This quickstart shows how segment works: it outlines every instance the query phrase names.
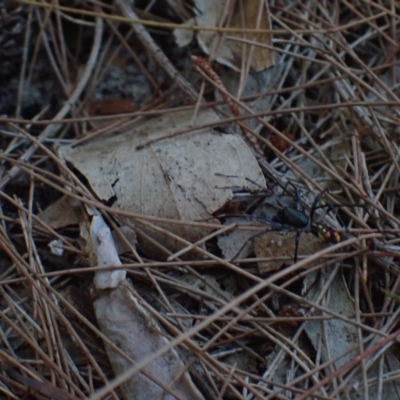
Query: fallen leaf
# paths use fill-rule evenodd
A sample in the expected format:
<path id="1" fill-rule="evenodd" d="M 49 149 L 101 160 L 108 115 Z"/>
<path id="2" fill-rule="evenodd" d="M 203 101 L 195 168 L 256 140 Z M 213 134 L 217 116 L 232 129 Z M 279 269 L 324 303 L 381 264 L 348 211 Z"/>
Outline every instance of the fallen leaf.
<path id="1" fill-rule="evenodd" d="M 337 171 L 346 170 L 348 157 L 350 157 L 351 151 L 351 143 L 349 139 L 344 137 L 342 132 L 335 130 L 331 140 L 324 144 L 319 146 L 318 152 L 313 154 L 314 157 L 324 165 L 327 159 Z M 327 188 L 332 192 L 338 191 L 341 187 L 332 177 L 332 175 L 327 172 L 305 155 L 301 154 L 296 161 L 296 165 L 306 174 L 317 180 L 323 189 Z M 287 170 L 286 179 L 295 182 L 298 180 L 297 175 L 291 170 Z M 325 157 L 321 157 L 322 153 Z"/>
<path id="2" fill-rule="evenodd" d="M 126 273 L 125 269 L 106 271 L 107 267 L 121 265 L 111 233 L 100 213 L 92 207 L 86 207 L 87 217 L 82 219 L 80 224 L 81 232 L 86 232 L 87 249 L 90 254 L 91 265 L 101 267 L 95 274 L 94 283 L 94 291 L 95 295 L 94 308 L 96 319 L 101 330 L 110 342 L 114 343 L 121 351 L 117 351 L 106 344 L 105 347 L 111 363 L 115 376 L 122 374 L 134 364 L 150 357 L 164 346 L 168 346 L 169 341 L 155 319 L 143 306 L 144 300 L 139 301 L 131 283 L 126 280 Z M 164 389 L 149 377 L 155 377 L 177 395 L 180 399 L 201 400 L 205 399 L 193 383 L 188 372 L 182 373 L 184 366 L 175 349 L 170 350 L 148 364 L 141 372 L 134 375 L 121 384 L 123 398 L 147 399 L 164 398 L 173 398 L 165 393 Z"/>
<path id="3" fill-rule="evenodd" d="M 251 240 L 251 238 L 258 233 L 253 230 L 234 230 L 218 236 L 218 245 L 221 250 L 224 259 L 227 260 L 240 259 L 249 256 L 253 251 Z M 246 225 L 252 226 L 259 225 L 256 221 L 250 220 L 244 216 L 240 216 L 236 217 L 232 217 L 226 218 L 224 225 L 229 225 L 233 223 L 240 225 L 242 227 Z"/>
<path id="4" fill-rule="evenodd" d="M 126 241 L 135 247 L 137 238 L 136 239 L 136 234 L 134 230 L 131 228 L 127 226 L 123 226 L 123 227 L 118 228 L 118 232 L 116 231 L 112 231 L 112 235 L 117 251 L 118 255 L 131 251 Z"/>
<path id="5" fill-rule="evenodd" d="M 77 147 L 64 146 L 59 149 L 59 153 L 85 176 L 92 189 L 101 201 L 112 202 L 113 207 L 139 214 L 185 221 L 218 221 L 212 219 L 212 214 L 233 197 L 232 187 L 240 187 L 254 190 L 254 185 L 245 179 L 247 177 L 265 187 L 265 181 L 257 161 L 246 144 L 238 135 L 221 133 L 201 126 L 213 123 L 218 125 L 220 119 L 213 111 L 208 110 L 199 112 L 194 121 L 192 111 L 181 111 L 146 120 L 127 131 L 109 138 L 96 141 Z M 158 226 L 192 243 L 198 241 L 211 231 L 207 228 L 156 222 Z M 175 252 L 186 246 L 168 234 L 134 220 L 137 226 L 172 252 Z M 165 257 L 165 253 L 155 253 L 154 246 L 150 248 L 145 246 L 141 249 L 158 257 Z M 118 220 L 125 226 L 133 223 L 129 218 L 119 217 Z M 153 143 L 138 150 L 137 147 L 150 139 Z M 178 134 L 183 134 L 157 141 L 166 135 Z M 182 133 L 191 129 L 190 133 Z"/>
<path id="6" fill-rule="evenodd" d="M 254 239 L 254 244 L 253 246 L 255 255 L 259 258 L 264 257 L 278 258 L 275 260 L 258 262 L 258 267 L 261 274 L 265 274 L 272 271 L 282 268 L 282 266 L 292 264 L 293 262 L 295 251 L 295 244 L 296 232 L 284 232 L 270 231 Z M 298 252 L 298 256 L 303 256 L 311 255 L 321 250 L 328 245 L 310 233 L 302 233 L 300 237 Z M 321 262 L 317 260 L 307 265 L 310 267 Z M 282 260 L 281 257 L 289 257 L 291 260 Z"/>
<path id="7" fill-rule="evenodd" d="M 353 359 L 358 355 L 358 350 L 349 350 L 357 348 L 358 339 L 357 332 L 358 328 L 354 325 L 337 318 L 326 320 L 312 320 L 305 323 L 305 331 L 315 349 L 321 357 L 321 364 L 337 358 L 340 355 L 344 355 L 335 361 L 331 367 L 337 369 Z M 329 288 L 324 298 L 319 300 L 319 304 L 323 304 L 324 308 L 344 316 L 355 315 L 356 313 L 354 300 L 350 296 L 343 278 L 338 272 L 332 280 L 330 276 L 332 269 L 330 268 L 308 274 L 303 283 L 304 287 L 303 291 L 307 291 L 306 298 L 312 301 L 320 297 L 320 291 L 323 283 L 316 283 L 315 280 L 322 280 L 322 282 L 330 280 Z M 313 316 L 322 315 L 321 311 L 315 311 Z"/>
<path id="8" fill-rule="evenodd" d="M 54 229 L 59 229 L 71 225 L 76 225 L 79 221 L 79 217 L 76 208 L 78 205 L 80 203 L 68 196 L 63 196 L 56 201 L 39 214 L 38 217 L 44 222 Z"/>
<path id="9" fill-rule="evenodd" d="M 111 291 L 106 291 L 95 301 L 94 305 L 98 322 L 102 331 L 112 343 L 116 343 L 125 356 L 107 346 L 105 346 L 116 376 L 124 374 L 133 364 L 124 357 L 127 356 L 136 362 L 140 362 L 156 353 L 162 348 L 168 345 L 169 341 L 152 316 L 139 302 L 135 297 L 131 285 L 126 281 Z M 146 373 L 156 378 L 167 386 L 176 394 L 177 398 L 191 400 L 200 400 L 205 399 L 193 383 L 188 372 L 181 373 L 186 369 L 175 349 L 171 349 L 158 358 L 147 364 L 144 369 Z M 176 396 L 167 395 L 161 387 L 142 373 L 136 373 L 121 385 L 125 398 L 133 398 L 139 400 L 144 400 L 161 398 L 172 399 Z"/>
<path id="10" fill-rule="evenodd" d="M 196 36 L 199 44 L 204 52 L 213 55 L 213 59 L 238 71 L 242 68 L 242 62 L 243 56 L 254 71 L 258 72 L 270 67 L 275 63 L 272 50 L 264 47 L 254 46 L 250 55 L 250 45 L 239 40 L 246 40 L 272 46 L 272 35 L 268 33 L 230 32 L 226 34 L 221 34 L 214 31 L 199 30 Z M 194 0 L 195 8 L 200 11 L 200 15 L 187 21 L 182 25 L 189 26 L 226 27 L 242 29 L 261 29 L 266 30 L 270 29 L 270 22 L 264 2 L 259 0 L 234 1 L 230 2 L 206 0 Z M 179 46 L 189 45 L 195 34 L 193 30 L 177 28 L 173 33 Z"/>

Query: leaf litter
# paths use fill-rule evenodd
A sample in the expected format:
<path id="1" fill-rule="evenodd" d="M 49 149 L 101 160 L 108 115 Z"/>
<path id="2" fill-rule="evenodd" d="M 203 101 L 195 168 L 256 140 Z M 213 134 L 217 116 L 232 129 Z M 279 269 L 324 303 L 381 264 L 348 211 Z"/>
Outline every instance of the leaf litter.
<path id="1" fill-rule="evenodd" d="M 149 2 L 147 9 L 133 8 L 124 0 L 116 0 L 114 12 L 93 17 L 52 7 L 51 11 L 7 2 L 0 9 L 2 17 L 0 71 L 4 101 L 0 105 L 2 146 L 0 270 L 2 392 L 9 398 L 37 395 L 60 399 L 92 398 L 284 398 L 398 398 L 399 246 L 398 73 L 395 63 L 399 36 L 396 26 L 399 13 L 383 4 L 334 2 L 291 3 L 290 7 L 258 1 L 196 2 L 196 11 L 178 1 L 158 9 L 158 2 Z M 234 217 L 225 228 L 219 223 L 219 211 L 240 192 L 253 196 L 258 189 L 247 182 L 247 177 L 274 191 L 289 180 L 300 189 L 302 206 L 307 216 L 313 199 L 326 187 L 322 203 L 359 205 L 332 212 L 317 209 L 315 218 L 342 232 L 342 242 L 332 246 L 302 232 L 298 263 L 293 262 L 295 230 L 288 226 L 285 232 L 272 231 L 253 239 L 239 261 L 229 256 L 247 239 L 235 240 L 236 233 L 252 236 L 268 225 Z M 180 48 L 171 31 L 179 35 L 186 29 L 196 40 Z M 192 56 L 204 57 L 203 67 L 212 71 L 219 81 L 193 65 Z M 117 13 L 138 21 L 131 23 L 112 20 Z M 270 206 L 263 220 L 270 221 L 279 210 Z M 237 30 L 260 27 L 259 32 Z M 100 11 L 87 3 L 85 10 Z"/>
<path id="2" fill-rule="evenodd" d="M 244 179 L 249 177 L 256 182 L 262 182 L 263 176 L 256 160 L 248 148 L 239 136 L 227 133 L 218 133 L 209 128 L 200 128 L 204 124 L 218 124 L 219 119 L 212 110 L 199 112 L 194 120 L 192 111 L 178 112 L 150 119 L 127 131 L 109 138 L 77 147 L 60 147 L 59 154 L 83 175 L 98 198 L 106 202 L 112 201 L 111 206 L 129 212 L 163 218 L 187 221 L 209 221 L 214 213 L 233 197 L 232 187 L 237 186 L 248 187 L 252 185 Z M 196 242 L 209 233 L 209 229 L 200 227 L 160 223 L 156 225 L 168 231 L 164 233 L 147 226 L 140 226 L 144 231 L 173 252 L 180 250 L 184 245 L 168 233 L 172 233 L 190 242 Z M 135 149 L 147 139 L 155 142 L 142 149 Z M 180 132 L 180 135 L 167 139 L 156 141 L 165 135 L 173 135 Z M 130 223 L 123 217 L 119 217 L 121 224 Z M 146 252 L 154 258 L 154 247 Z M 189 129 L 190 133 L 182 133 Z M 229 175 L 238 176 L 233 179 Z M 134 223 L 140 225 L 139 221 Z"/>

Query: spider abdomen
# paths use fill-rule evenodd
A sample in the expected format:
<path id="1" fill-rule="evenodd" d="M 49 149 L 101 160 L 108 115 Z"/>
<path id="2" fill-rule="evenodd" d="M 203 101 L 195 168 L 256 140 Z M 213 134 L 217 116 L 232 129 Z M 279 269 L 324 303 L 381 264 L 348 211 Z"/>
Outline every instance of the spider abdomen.
<path id="1" fill-rule="evenodd" d="M 284 207 L 278 214 L 279 219 L 281 223 L 289 225 L 295 228 L 303 228 L 307 227 L 308 221 L 308 216 L 303 212 L 291 207 Z"/>
<path id="2" fill-rule="evenodd" d="M 341 237 L 340 233 L 331 228 L 324 224 L 318 223 L 312 223 L 311 226 L 311 233 L 313 234 L 322 240 L 323 240 L 330 243 L 337 243 L 341 242 Z"/>

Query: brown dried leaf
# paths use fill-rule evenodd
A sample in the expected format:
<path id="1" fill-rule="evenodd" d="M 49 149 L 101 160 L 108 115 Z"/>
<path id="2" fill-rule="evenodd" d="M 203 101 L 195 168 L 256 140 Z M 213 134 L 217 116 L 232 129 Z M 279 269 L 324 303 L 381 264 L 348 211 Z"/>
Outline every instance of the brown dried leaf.
<path id="1" fill-rule="evenodd" d="M 295 251 L 295 244 L 296 232 L 287 232 L 284 234 L 275 231 L 271 231 L 254 239 L 254 252 L 257 257 L 289 257 L 293 259 Z M 321 250 L 326 247 L 326 243 L 309 233 L 302 233 L 300 239 L 298 252 L 298 256 L 307 255 L 311 255 Z M 264 261 L 258 263 L 259 270 L 261 274 L 280 269 L 284 265 L 292 264 L 292 261 L 278 260 Z M 320 261 L 316 260 L 307 266 L 312 266 L 318 264 Z"/>

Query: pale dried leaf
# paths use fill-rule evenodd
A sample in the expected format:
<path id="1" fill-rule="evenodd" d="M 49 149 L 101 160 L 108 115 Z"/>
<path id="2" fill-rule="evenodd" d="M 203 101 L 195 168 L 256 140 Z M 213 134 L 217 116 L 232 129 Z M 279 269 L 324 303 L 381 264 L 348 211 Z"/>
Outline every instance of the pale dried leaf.
<path id="1" fill-rule="evenodd" d="M 128 242 L 132 245 L 136 244 L 136 235 L 135 231 L 131 228 L 127 226 L 123 226 L 118 229 L 118 233 L 117 231 L 112 231 L 112 235 L 118 254 L 120 254 L 131 251 L 130 248 L 126 242 L 122 239 L 121 235 L 123 235 Z"/>
<path id="2" fill-rule="evenodd" d="M 60 240 L 52 240 L 48 245 L 52 254 L 62 257 L 64 253 L 63 244 L 64 243 Z"/>
<path id="3" fill-rule="evenodd" d="M 104 293 L 94 304 L 98 321 L 102 331 L 112 342 L 117 343 L 119 348 L 128 356 L 136 362 L 142 361 L 169 343 L 152 317 L 139 303 L 133 295 L 129 284 L 125 282 L 115 289 Z M 146 365 L 146 372 L 161 381 L 182 399 L 203 399 L 202 395 L 194 385 L 188 372 L 182 373 L 184 366 L 174 349 Z M 144 400 L 161 398 L 166 399 L 175 399 L 175 397 L 165 393 L 161 387 L 139 372 L 133 376 L 121 386 L 126 398 L 133 398 L 139 400 Z M 133 364 L 110 348 L 106 347 L 115 375 L 123 374 Z"/>
<path id="4" fill-rule="evenodd" d="M 248 256 L 252 253 L 252 247 L 251 238 L 257 233 L 253 230 L 235 230 L 218 236 L 218 245 L 222 252 L 223 258 L 227 260 L 231 260 L 234 258 L 244 258 Z M 229 225 L 233 223 L 241 224 L 241 226 L 248 225 L 252 226 L 257 225 L 257 222 L 251 221 L 245 218 L 237 217 L 239 218 L 227 218 L 224 225 Z"/>
<path id="5" fill-rule="evenodd" d="M 320 146 L 320 150 L 324 155 L 325 157 L 339 173 L 345 169 L 347 165 L 347 161 L 351 154 L 350 141 L 347 139 L 342 137 L 341 132 L 337 131 L 334 138 L 326 145 Z M 340 186 L 334 178 L 330 174 L 320 167 L 310 159 L 303 155 L 296 162 L 297 166 L 305 173 L 314 178 L 320 185 L 324 189 L 328 189 L 333 192 L 339 190 Z M 292 181 L 297 181 L 297 175 L 291 170 L 289 170 L 286 175 L 286 179 Z M 323 164 L 325 164 L 325 159 L 320 154 L 316 153 L 312 155 Z"/>
<path id="6" fill-rule="evenodd" d="M 168 341 L 162 333 L 155 320 L 139 303 L 132 293 L 134 289 L 125 281 L 126 270 L 116 270 L 112 271 L 96 271 L 94 282 L 97 298 L 94 305 L 97 321 L 103 333 L 114 343 L 130 358 L 136 362 L 140 361 L 150 356 L 162 347 L 167 345 Z M 183 399 L 204 399 L 192 382 L 188 373 L 181 374 L 184 365 L 173 349 L 146 366 L 146 371 L 169 387 Z M 100 213 L 92 207 L 87 207 L 88 214 L 93 217 L 90 226 L 91 248 L 94 254 L 91 258 L 97 260 L 97 265 L 103 267 L 115 265 L 121 265 L 111 234 Z M 146 399 L 157 398 L 162 395 L 164 389 L 142 374 L 137 374 L 122 384 L 124 398 Z M 121 374 L 133 364 L 106 345 L 107 352 L 114 371 L 115 375 Z M 173 400 L 173 396 L 164 394 L 163 398 Z"/>
<path id="7" fill-rule="evenodd" d="M 393 375 L 400 370 L 400 363 L 398 359 L 398 350 L 393 347 L 384 354 L 382 354 L 383 360 L 376 361 L 368 370 L 368 379 L 371 384 L 369 387 L 369 395 L 370 399 L 377 399 L 379 398 L 387 400 L 399 400 L 399 379 L 385 379 L 385 376 Z M 362 379 L 363 381 L 362 373 L 359 373 L 352 381 L 352 386 L 360 388 L 360 390 L 355 391 L 350 398 L 352 400 L 358 400 L 360 397 L 360 391 L 362 387 Z"/>
<path id="8" fill-rule="evenodd" d="M 256 160 L 247 146 L 239 136 L 232 134 L 224 134 L 200 127 L 210 122 L 218 125 L 219 119 L 213 111 L 201 111 L 194 120 L 192 111 L 182 111 L 141 122 L 133 129 L 112 137 L 74 148 L 66 146 L 60 149 L 60 153 L 86 177 L 93 190 L 102 201 L 114 200 L 113 207 L 140 214 L 186 221 L 203 221 L 212 219 L 212 214 L 233 197 L 232 187 L 253 187 L 245 178 L 249 178 L 263 185 L 264 178 Z M 206 228 L 160 223 L 156 224 L 161 227 L 191 242 L 197 241 L 209 232 Z M 140 225 L 144 231 L 173 252 L 180 250 L 184 245 L 162 232 Z M 198 130 L 157 142 L 137 151 L 135 147 L 148 140 L 154 140 L 176 132 L 182 132 L 197 126 Z M 122 224 L 130 225 L 124 218 L 119 218 Z"/>
<path id="9" fill-rule="evenodd" d="M 282 74 L 284 64 L 282 63 L 270 68 L 257 72 L 250 73 L 246 76 L 233 70 L 226 70 L 220 77 L 225 89 L 235 97 L 241 100 L 245 105 L 251 109 L 254 114 L 260 114 L 272 109 L 273 104 L 276 99 L 268 93 L 269 91 L 276 87 Z M 248 118 L 245 123 L 249 127 L 256 130 L 260 123 L 256 118 Z M 216 88 L 215 93 L 217 98 L 222 100 L 222 95 Z M 221 108 L 229 113 L 230 110 L 228 105 L 223 105 Z M 248 115 L 247 111 L 242 111 L 242 115 Z M 252 100 L 243 100 L 247 98 Z"/>
<path id="10" fill-rule="evenodd" d="M 90 207 L 89 211 L 93 214 L 90 226 L 91 249 L 93 253 L 93 259 L 96 260 L 96 266 L 100 267 L 117 266 L 121 264 L 110 230 L 104 221 L 100 213 Z M 122 270 L 116 270 L 100 271 L 96 272 L 94 280 L 94 285 L 96 289 L 108 289 L 115 288 L 126 278 L 126 270 L 120 269 Z"/>
<path id="11" fill-rule="evenodd" d="M 232 292 L 222 289 L 220 283 L 215 276 L 206 274 L 201 276 L 204 279 L 200 279 L 192 274 L 185 274 L 178 277 L 178 279 L 193 287 L 200 287 L 205 292 L 216 298 L 221 298 L 221 295 L 208 285 L 205 285 L 204 281 L 207 281 L 208 283 L 216 288 L 225 295 L 225 300 L 235 298 Z M 234 288 L 231 281 L 230 289 Z"/>
<path id="12" fill-rule="evenodd" d="M 78 202 L 70 197 L 66 196 L 62 196 L 61 198 L 56 201 L 39 214 L 38 217 L 49 226 L 54 229 L 59 229 L 70 225 L 74 225 L 79 223 L 79 216 L 76 209 Z"/>
<path id="13" fill-rule="evenodd" d="M 305 331 L 316 351 L 320 351 L 322 364 L 332 359 L 357 346 L 357 328 L 353 325 L 335 318 L 321 322 L 314 320 L 305 323 Z M 343 278 L 340 274 L 336 274 L 329 287 L 326 301 L 323 303 L 324 307 L 338 314 L 346 316 L 356 314 L 354 301 L 350 296 Z M 304 287 L 306 288 L 312 284 L 311 288 L 307 293 L 306 298 L 312 301 L 320 294 L 320 285 L 314 283 L 319 273 L 320 280 L 326 275 L 326 279 L 329 278 L 328 273 L 323 270 L 321 272 L 308 274 L 304 281 Z M 335 369 L 339 368 L 357 356 L 357 351 L 352 351 L 334 362 Z M 316 311 L 314 315 L 321 315 L 320 311 Z"/>
<path id="14" fill-rule="evenodd" d="M 243 2 L 238 1 L 229 3 L 234 5 L 231 18 L 226 22 L 226 17 L 229 13 L 226 8 L 229 10 L 230 6 L 226 7 L 227 3 L 223 1 L 199 0 L 195 0 L 195 6 L 197 10 L 201 10 L 201 14 L 185 22 L 184 25 L 189 26 L 195 25 L 199 26 L 216 27 L 221 26 L 221 19 L 224 19 L 222 26 L 227 26 L 232 28 L 263 29 L 270 29 L 270 21 L 265 8 L 264 0 L 247 0 Z M 271 33 L 230 33 L 226 35 L 222 35 L 212 31 L 201 30 L 197 32 L 197 40 L 203 51 L 208 54 L 212 54 L 215 60 L 238 71 L 241 69 L 241 59 L 244 58 L 248 63 L 249 59 L 251 46 L 240 41 L 232 40 L 235 38 L 246 40 L 272 46 Z M 274 59 L 272 51 L 268 48 L 264 48 L 254 45 L 251 55 L 250 65 L 254 71 L 261 71 L 274 65 Z M 193 37 L 193 31 L 178 28 L 174 32 L 178 45 L 183 46 L 189 44 Z M 261 12 L 260 23 L 256 23 Z"/>

